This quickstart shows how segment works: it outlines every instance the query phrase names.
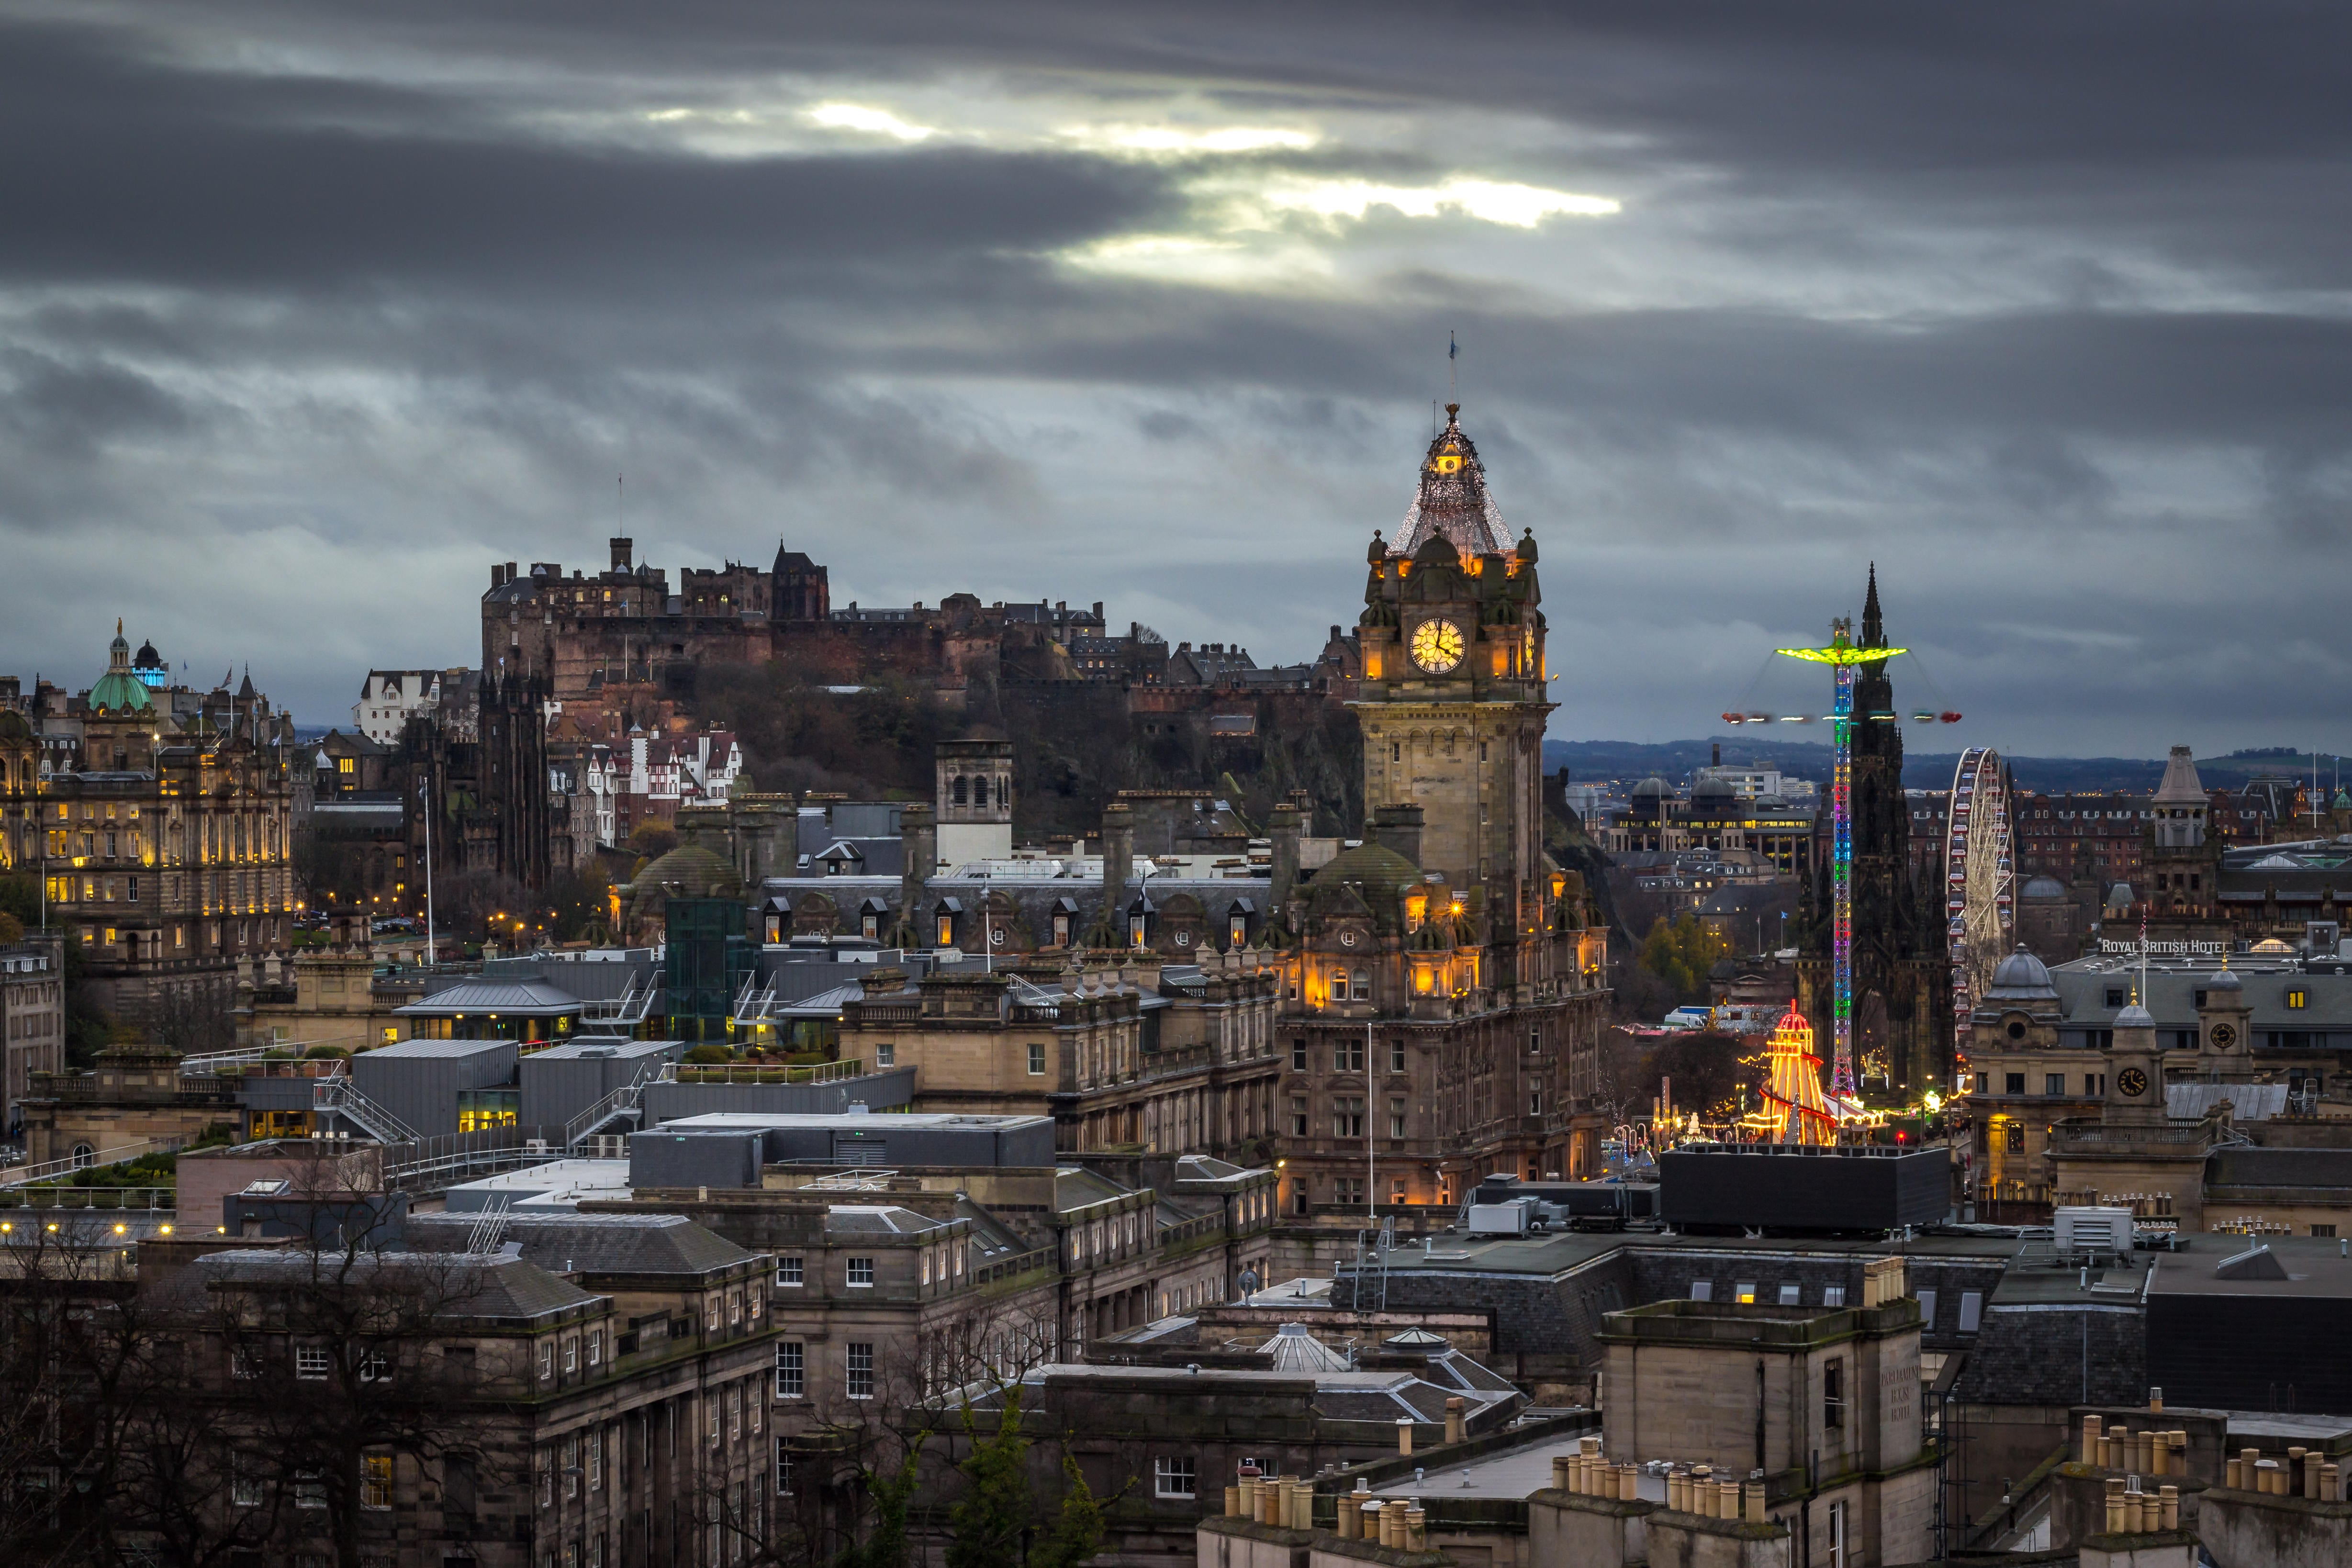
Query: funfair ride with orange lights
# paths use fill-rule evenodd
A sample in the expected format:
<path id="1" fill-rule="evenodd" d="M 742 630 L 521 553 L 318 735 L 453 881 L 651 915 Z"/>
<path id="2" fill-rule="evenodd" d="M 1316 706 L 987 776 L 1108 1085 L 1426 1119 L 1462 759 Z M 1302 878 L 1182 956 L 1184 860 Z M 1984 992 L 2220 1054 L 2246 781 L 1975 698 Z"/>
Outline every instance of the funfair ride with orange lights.
<path id="1" fill-rule="evenodd" d="M 1813 1029 L 1792 1005 L 1772 1031 L 1769 1058 L 1769 1079 L 1761 1090 L 1773 1128 L 1769 1141 L 1776 1143 L 1828 1145 L 1836 1142 L 1839 1117 L 1823 1092 L 1821 1081 L 1821 1058 L 1815 1053 Z"/>

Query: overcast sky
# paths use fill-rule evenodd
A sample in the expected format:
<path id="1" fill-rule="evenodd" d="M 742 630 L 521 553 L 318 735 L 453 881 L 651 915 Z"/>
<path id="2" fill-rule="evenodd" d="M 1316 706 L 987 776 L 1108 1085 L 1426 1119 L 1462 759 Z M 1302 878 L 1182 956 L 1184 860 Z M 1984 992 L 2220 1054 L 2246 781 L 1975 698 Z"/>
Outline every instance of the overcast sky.
<path id="1" fill-rule="evenodd" d="M 1855 611 L 1874 558 L 1894 638 L 1920 651 L 1898 700 L 1967 710 L 1934 744 L 2158 756 L 2168 743 L 2347 748 L 2347 509 L 2352 507 L 2352 9 L 2312 5 L 1397 6 L 681 4 L 0 4 L 0 668 L 89 684 L 117 616 L 205 682 L 235 663 L 311 722 L 344 722 L 366 668 L 470 663 L 493 560 L 599 566 L 621 502 L 640 555 L 667 568 L 771 558 L 781 537 L 830 566 L 835 602 L 1101 598 L 1113 619 L 1296 661 L 1360 610 L 1364 543 L 1402 517 L 1458 335 L 1460 402 L 1507 522 L 1538 536 L 1561 737 L 1661 740 L 1711 732 L 1734 705 L 1803 706 L 1813 677 L 1757 679 L 1766 651 Z"/>

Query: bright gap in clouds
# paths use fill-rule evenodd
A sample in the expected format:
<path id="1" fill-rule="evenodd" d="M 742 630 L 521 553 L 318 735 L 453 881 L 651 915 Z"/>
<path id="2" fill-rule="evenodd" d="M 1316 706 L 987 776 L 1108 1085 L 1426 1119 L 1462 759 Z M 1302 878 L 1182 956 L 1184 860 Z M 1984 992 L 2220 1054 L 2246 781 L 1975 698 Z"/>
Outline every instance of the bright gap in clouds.
<path id="1" fill-rule="evenodd" d="M 1234 126 L 1206 132 L 1169 125 L 1107 124 L 1066 126 L 1055 132 L 1058 138 L 1094 151 L 1163 156 L 1230 155 L 1263 152 L 1296 152 L 1312 149 L 1321 143 L 1322 136 L 1313 132 L 1286 128 Z"/>
<path id="2" fill-rule="evenodd" d="M 1622 205 L 1616 199 L 1525 184 L 1454 176 L 1431 186 L 1406 186 L 1354 179 L 1279 179 L 1269 182 L 1255 195 L 1276 209 L 1310 212 L 1324 216 L 1363 219 L 1374 206 L 1386 206 L 1410 217 L 1432 218 L 1449 211 L 1496 225 L 1531 228 L 1556 216 L 1597 216 L 1619 214 Z"/>
<path id="3" fill-rule="evenodd" d="M 804 112 L 813 122 L 829 129 L 845 130 L 882 135 L 905 142 L 920 142 L 939 133 L 936 128 L 912 123 L 884 109 L 839 101 L 816 104 Z"/>

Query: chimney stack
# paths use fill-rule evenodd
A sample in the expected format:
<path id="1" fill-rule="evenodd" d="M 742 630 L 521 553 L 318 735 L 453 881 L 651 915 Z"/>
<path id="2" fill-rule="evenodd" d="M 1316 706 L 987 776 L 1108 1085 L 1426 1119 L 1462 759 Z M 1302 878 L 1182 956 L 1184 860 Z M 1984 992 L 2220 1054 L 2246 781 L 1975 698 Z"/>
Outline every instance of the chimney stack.
<path id="1" fill-rule="evenodd" d="M 1294 893 L 1300 868 L 1302 826 L 1301 813 L 1297 805 L 1286 800 L 1274 806 L 1269 821 L 1272 858 L 1267 919 L 1287 924 L 1287 905 Z"/>
<path id="2" fill-rule="evenodd" d="M 1131 808 L 1116 799 L 1105 808 L 1102 821 L 1104 928 L 1116 933 L 1115 945 L 1127 946 L 1126 930 L 1125 890 L 1132 872 L 1134 835 Z"/>
<path id="3" fill-rule="evenodd" d="M 1424 815 L 1423 809 L 1417 802 L 1378 806 L 1374 811 L 1371 836 L 1374 841 L 1393 851 L 1416 867 L 1420 867 L 1421 844 Z"/>
<path id="4" fill-rule="evenodd" d="M 900 922 L 911 936 L 908 945 L 929 945 L 919 925 L 927 896 L 927 879 L 935 872 L 937 858 L 937 826 L 933 808 L 924 802 L 908 803 L 901 815 L 902 877 Z"/>

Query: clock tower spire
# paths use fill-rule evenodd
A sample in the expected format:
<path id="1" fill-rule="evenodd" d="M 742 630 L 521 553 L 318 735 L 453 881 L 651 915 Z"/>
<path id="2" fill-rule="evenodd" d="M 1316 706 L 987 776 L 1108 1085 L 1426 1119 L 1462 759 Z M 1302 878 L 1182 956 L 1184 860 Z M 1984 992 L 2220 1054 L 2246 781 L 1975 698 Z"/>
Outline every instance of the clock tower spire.
<path id="1" fill-rule="evenodd" d="M 1542 964 L 1518 954 L 1519 937 L 1547 930 L 1550 889 L 1544 868 L 1541 815 L 1541 742 L 1549 711 L 1536 542 L 1530 530 L 1514 542 L 1490 492 L 1475 447 L 1462 428 L 1456 404 L 1425 455 L 1415 496 L 1392 544 L 1373 536 L 1359 633 L 1365 668 L 1356 707 L 1365 740 L 1365 806 L 1421 806 L 1420 868 L 1443 875 L 1454 889 L 1478 889 L 1485 922 L 1501 966 L 1531 982 Z"/>

